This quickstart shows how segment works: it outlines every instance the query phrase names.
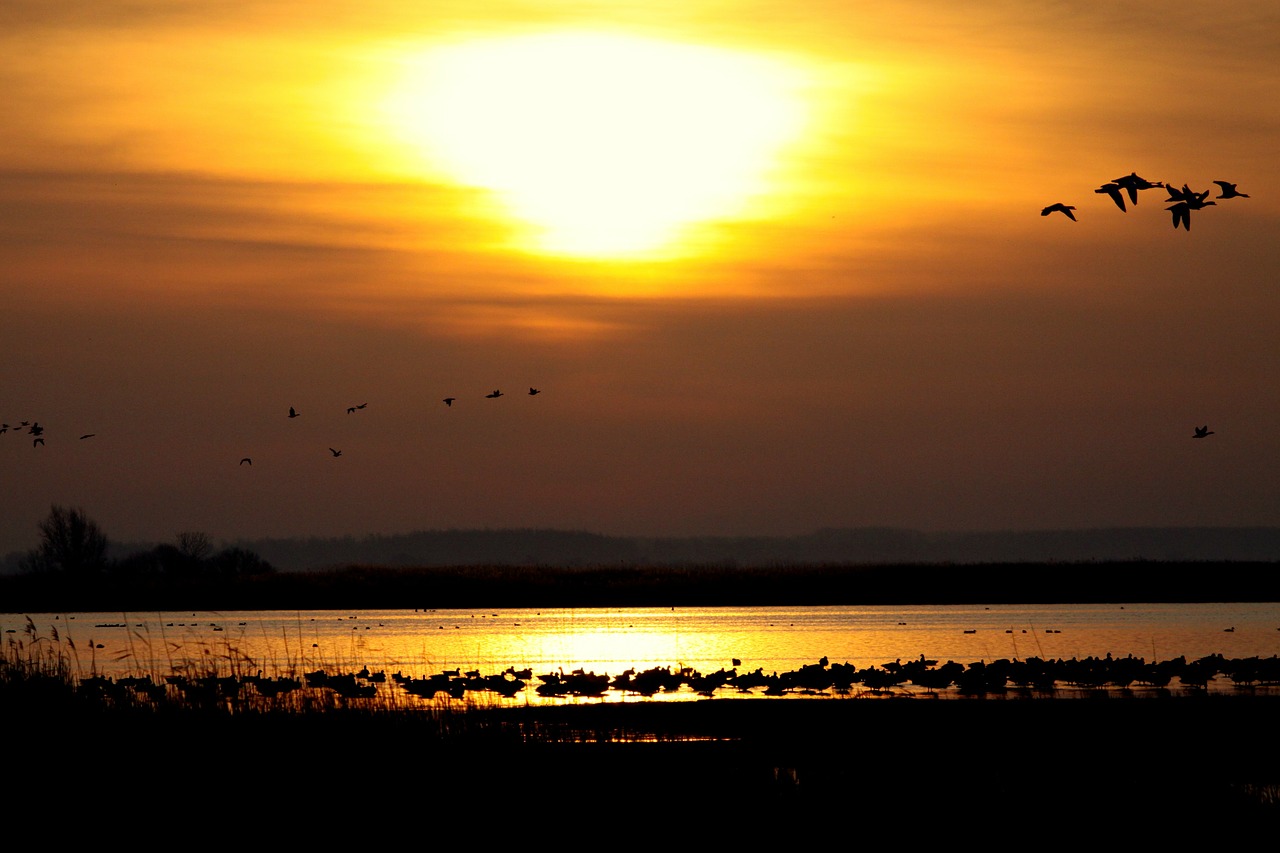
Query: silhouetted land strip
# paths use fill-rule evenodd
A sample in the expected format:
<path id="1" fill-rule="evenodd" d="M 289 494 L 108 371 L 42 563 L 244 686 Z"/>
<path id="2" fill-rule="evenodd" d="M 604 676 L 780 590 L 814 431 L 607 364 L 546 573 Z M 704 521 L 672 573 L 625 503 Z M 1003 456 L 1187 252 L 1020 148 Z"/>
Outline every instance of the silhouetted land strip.
<path id="1" fill-rule="evenodd" d="M 1087 834 L 1103 829 L 1187 833 L 1203 827 L 1222 832 L 1229 817 L 1233 831 L 1277 818 L 1270 798 L 1280 787 L 1280 742 L 1273 735 L 1280 699 L 1258 695 L 1247 698 L 1203 696 L 1193 698 L 1054 700 L 710 700 L 680 703 L 595 703 L 575 706 L 472 710 L 458 715 L 337 711 L 314 715 L 134 714 L 61 702 L 0 703 L 5 732 L 21 732 L 40 744 L 39 756 L 22 769 L 17 801 L 66 809 L 65 800 L 43 792 L 67 790 L 68 775 L 84 781 L 75 814 L 119 819 L 143 809 L 154 829 L 157 816 L 189 821 L 203 802 L 304 818 L 289 825 L 296 838 L 321 833 L 336 814 L 344 822 L 387 815 L 422 815 L 418 830 L 465 816 L 538 816 L 587 832 L 625 824 L 631 832 L 672 832 L 727 823 L 753 838 L 800 833 L 807 840 L 903 836 L 933 828 L 943 836 L 1050 830 Z M 383 841 L 410 827 L 392 822 Z"/>
<path id="2" fill-rule="evenodd" d="M 1098 689 L 1061 701 L 1054 690 L 1008 690 L 1005 682 L 1026 682 L 1007 660 L 995 686 L 984 663 L 977 681 L 955 674 L 961 693 L 948 699 L 878 690 L 822 699 L 714 698 L 659 703 L 640 698 L 552 705 L 441 702 L 410 706 L 344 695 L 330 672 L 318 701 L 262 706 L 244 701 L 248 690 L 268 695 L 259 676 L 207 675 L 203 690 L 187 691 L 187 680 L 169 682 L 157 699 L 156 684 L 72 677 L 59 645 L 32 636 L 9 644 L 0 666 L 0 731 L 36 750 L 17 770 L 6 803 L 25 819 L 65 819 L 70 797 L 76 819 L 97 825 L 126 816 L 145 816 L 149 829 L 181 828 L 211 807 L 298 817 L 286 824 L 289 838 L 332 841 L 353 825 L 378 830 L 380 841 L 420 839 L 422 830 L 471 818 L 547 820 L 576 838 L 624 828 L 628 833 L 748 832 L 751 839 L 901 839 L 904 833 L 935 831 L 943 834 L 1123 830 L 1233 833 L 1276 821 L 1280 789 L 1280 740 L 1273 735 L 1280 703 L 1273 657 L 1267 676 L 1230 693 Z M 1059 672 L 1068 682 L 1108 686 L 1126 662 L 1107 657 L 1104 679 L 1079 678 L 1074 667 Z M 421 820 L 374 823 L 377 816 L 420 816 Z M 824 660 L 815 665 L 828 677 L 836 668 Z"/>
<path id="3" fill-rule="evenodd" d="M 1124 562 L 851 565 L 792 565 L 762 568 L 714 566 L 476 566 L 409 568 L 355 565 L 321 571 L 266 574 L 225 578 L 205 577 L 33 574 L 0 577 L 0 608 L 7 612 L 32 612 L 313 609 L 385 609 L 416 608 L 837 605 L 1150 602 L 1280 601 L 1280 562 L 1202 561 L 1188 562 L 1128 561 Z"/>

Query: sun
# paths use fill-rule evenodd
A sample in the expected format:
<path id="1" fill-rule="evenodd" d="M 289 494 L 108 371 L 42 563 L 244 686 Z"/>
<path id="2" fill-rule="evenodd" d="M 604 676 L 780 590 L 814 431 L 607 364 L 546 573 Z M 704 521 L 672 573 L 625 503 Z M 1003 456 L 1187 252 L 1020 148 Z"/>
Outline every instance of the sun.
<path id="1" fill-rule="evenodd" d="M 512 218 L 524 224 L 526 248 L 548 254 L 598 258 L 648 256 L 676 251 L 681 232 L 695 222 L 742 215 L 768 191 L 771 173 L 788 144 L 801 134 L 805 119 L 799 71 L 779 60 L 737 51 L 629 36 L 591 32 L 530 35 L 466 41 L 428 49 L 405 59 L 402 74 L 380 106 L 386 122 L 421 159 L 421 169 L 455 183 L 491 191 Z"/>

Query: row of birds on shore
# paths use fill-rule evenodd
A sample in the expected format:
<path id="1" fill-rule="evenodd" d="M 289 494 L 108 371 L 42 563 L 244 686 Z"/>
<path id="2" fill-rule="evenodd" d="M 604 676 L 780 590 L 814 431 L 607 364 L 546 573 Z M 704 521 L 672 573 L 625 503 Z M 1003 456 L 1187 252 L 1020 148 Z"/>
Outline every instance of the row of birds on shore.
<path id="1" fill-rule="evenodd" d="M 25 433 L 32 437 L 32 447 L 43 447 L 45 443 L 44 433 L 46 429 L 37 421 L 22 420 L 13 426 L 7 423 L 0 423 L 0 436 L 11 431 Z M 354 414 L 368 407 L 368 402 L 346 407 L 346 414 Z M 496 399 L 507 395 L 498 388 L 483 396 L 487 399 Z M 288 419 L 297 419 L 302 413 L 295 407 L 290 405 L 287 416 Z M 451 408 L 459 398 L 452 396 L 441 399 L 444 404 Z M 329 446 L 329 451 L 334 459 L 343 455 L 341 450 Z M 529 387 L 527 394 L 532 397 L 541 394 L 541 389 L 534 387 Z M 238 464 L 252 466 L 252 457 L 243 457 Z M 80 440 L 94 438 L 97 433 L 88 433 L 80 435 Z"/>
<path id="2" fill-rule="evenodd" d="M 1180 188 L 1162 181 L 1150 181 L 1132 172 L 1128 175 L 1116 178 L 1095 189 L 1095 193 L 1109 196 L 1122 213 L 1127 211 L 1125 196 L 1129 198 L 1129 204 L 1137 205 L 1139 192 L 1157 188 L 1166 190 L 1168 197 L 1164 201 L 1174 203 L 1165 209 L 1171 212 L 1173 227 L 1190 231 L 1190 215 L 1192 211 L 1216 205 L 1217 201 L 1209 200 L 1211 189 L 1201 192 L 1193 191 L 1186 182 Z M 1220 191 L 1215 199 L 1250 198 L 1249 194 L 1240 192 L 1236 183 L 1220 180 L 1214 180 Z M 1043 207 L 1040 215 L 1045 216 L 1057 212 L 1076 222 L 1075 206 L 1059 202 Z"/>

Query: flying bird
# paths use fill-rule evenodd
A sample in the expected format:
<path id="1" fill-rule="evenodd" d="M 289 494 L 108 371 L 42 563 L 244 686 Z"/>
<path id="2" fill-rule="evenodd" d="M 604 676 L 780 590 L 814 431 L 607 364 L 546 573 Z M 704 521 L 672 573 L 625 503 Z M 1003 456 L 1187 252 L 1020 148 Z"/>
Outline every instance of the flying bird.
<path id="1" fill-rule="evenodd" d="M 1119 187 L 1127 190 L 1131 203 L 1136 205 L 1139 190 L 1151 189 L 1164 186 L 1163 182 L 1152 182 L 1140 177 L 1135 172 L 1131 172 L 1129 175 L 1113 179 L 1113 183 Z"/>
<path id="2" fill-rule="evenodd" d="M 334 458 L 342 456 L 342 451 L 334 449 L 330 447 L 329 449 Z"/>
<path id="3" fill-rule="evenodd" d="M 1193 438 L 1203 438 L 1215 433 L 1208 429 L 1207 425 L 1204 426 L 1194 428 L 1194 433 Z"/>
<path id="4" fill-rule="evenodd" d="M 242 465 L 247 464 L 252 465 L 252 461 L 250 457 L 246 457 L 241 459 L 239 464 Z"/>
<path id="5" fill-rule="evenodd" d="M 290 407 L 288 417 L 293 418 L 298 417 L 300 413 L 296 412 L 295 407 Z"/>
<path id="6" fill-rule="evenodd" d="M 1180 202 L 1165 209 L 1172 212 L 1172 221 L 1175 231 L 1181 225 L 1184 229 L 1189 231 L 1190 227 L 1190 206 L 1185 202 Z"/>
<path id="7" fill-rule="evenodd" d="M 1217 198 L 1221 199 L 1238 197 L 1249 198 L 1248 194 L 1241 193 L 1236 189 L 1237 184 L 1219 180 L 1212 181 L 1220 187 L 1221 193 Z"/>
<path id="8" fill-rule="evenodd" d="M 451 406 L 456 398 L 452 397 L 447 397 L 442 400 L 447 406 Z"/>
<path id="9" fill-rule="evenodd" d="M 95 436 L 97 434 L 85 434 L 80 436 L 81 441 L 82 440 L 87 439 Z"/>
<path id="10" fill-rule="evenodd" d="M 1209 194 L 1208 190 L 1199 193 L 1190 189 L 1188 185 L 1184 183 L 1180 190 L 1171 186 L 1166 187 L 1170 197 L 1165 200 L 1175 202 L 1182 201 L 1192 205 L 1192 209 L 1196 209 L 1206 203 L 1211 203 L 1205 201 Z"/>
<path id="11" fill-rule="evenodd" d="M 38 446 L 42 446 L 45 444 L 45 440 L 41 437 L 33 438 L 33 447 Z"/>
<path id="12" fill-rule="evenodd" d="M 1173 225 L 1175 229 L 1181 224 L 1185 230 L 1190 230 L 1190 211 L 1202 209 L 1208 206 L 1216 205 L 1215 201 L 1204 201 L 1204 195 L 1207 195 L 1207 190 L 1205 194 L 1190 193 L 1189 200 L 1181 201 L 1165 209 L 1172 211 Z"/>
<path id="13" fill-rule="evenodd" d="M 503 395 L 501 391 L 495 389 L 494 391 L 486 395 L 486 398 L 497 398 Z"/>
<path id="14" fill-rule="evenodd" d="M 1073 221 L 1076 221 L 1076 218 L 1072 211 L 1074 211 L 1075 207 L 1060 202 L 1044 207 L 1041 211 L 1041 216 L 1047 216 L 1053 212 L 1060 212 Z"/>
<path id="15" fill-rule="evenodd" d="M 1121 186 L 1116 183 L 1107 183 L 1096 189 L 1094 193 L 1105 194 L 1110 196 L 1117 206 L 1123 212 L 1127 212 L 1124 199 L 1121 193 Z"/>
<path id="16" fill-rule="evenodd" d="M 539 389 L 530 386 L 529 391 L 528 390 L 529 395 L 536 395 L 540 393 Z"/>
<path id="17" fill-rule="evenodd" d="M 363 409 L 368 405 L 366 403 L 355 406 L 349 407 L 347 409 L 347 413 L 353 413 L 358 410 Z"/>

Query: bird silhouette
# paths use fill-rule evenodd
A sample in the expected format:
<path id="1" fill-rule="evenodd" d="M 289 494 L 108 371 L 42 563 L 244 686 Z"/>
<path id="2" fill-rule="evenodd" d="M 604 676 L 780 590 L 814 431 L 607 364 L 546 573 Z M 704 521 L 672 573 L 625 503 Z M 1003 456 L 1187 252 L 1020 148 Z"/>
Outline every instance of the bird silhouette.
<path id="1" fill-rule="evenodd" d="M 239 464 L 242 465 L 247 464 L 252 465 L 252 461 L 250 457 L 246 457 L 241 459 Z"/>
<path id="2" fill-rule="evenodd" d="M 1190 189 L 1188 185 L 1184 183 L 1180 190 L 1171 186 L 1166 186 L 1169 196 L 1165 201 L 1185 202 L 1192 206 L 1192 210 L 1197 208 L 1211 202 L 1205 202 L 1209 194 L 1209 190 L 1200 193 Z"/>
<path id="3" fill-rule="evenodd" d="M 1176 229 L 1181 224 L 1185 230 L 1190 230 L 1190 211 L 1202 209 L 1208 206 L 1216 205 L 1215 201 L 1204 201 L 1207 191 L 1203 195 L 1188 191 L 1187 200 L 1180 201 L 1166 209 L 1172 212 L 1173 227 Z"/>
<path id="4" fill-rule="evenodd" d="M 82 440 L 87 439 L 95 436 L 97 434 L 85 434 L 80 436 L 81 441 Z"/>
<path id="5" fill-rule="evenodd" d="M 451 406 L 453 402 L 457 399 L 453 397 L 447 397 L 442 400 L 447 406 Z"/>
<path id="6" fill-rule="evenodd" d="M 1237 184 L 1219 180 L 1215 180 L 1213 183 L 1219 185 L 1221 193 L 1217 198 L 1221 199 L 1238 197 L 1249 198 L 1248 194 L 1241 193 L 1236 189 Z"/>
<path id="7" fill-rule="evenodd" d="M 1053 212 L 1060 212 L 1075 222 L 1076 218 L 1072 211 L 1074 211 L 1075 207 L 1060 202 L 1044 207 L 1041 211 L 1041 216 L 1047 216 Z"/>
<path id="8" fill-rule="evenodd" d="M 1203 438 L 1208 436 L 1214 434 L 1214 431 L 1208 429 L 1207 425 L 1195 428 L 1193 438 Z"/>
<path id="9" fill-rule="evenodd" d="M 1129 175 L 1113 179 L 1113 183 L 1119 187 L 1126 190 L 1129 196 L 1130 202 L 1136 205 L 1138 198 L 1138 191 L 1160 187 L 1164 187 L 1163 182 L 1152 182 L 1140 177 L 1132 171 Z"/>
<path id="10" fill-rule="evenodd" d="M 334 458 L 342 456 L 342 451 L 329 447 L 330 451 Z"/>
<path id="11" fill-rule="evenodd" d="M 529 391 L 528 390 L 529 395 L 536 395 L 540 393 L 539 389 L 530 386 Z"/>
<path id="12" fill-rule="evenodd" d="M 45 440 L 41 437 L 33 438 L 33 447 L 38 446 L 42 446 L 45 444 Z"/>
<path id="13" fill-rule="evenodd" d="M 1107 183 L 1096 189 L 1094 193 L 1105 194 L 1110 196 L 1117 206 L 1123 212 L 1127 212 L 1124 199 L 1121 193 L 1121 186 L 1116 183 Z"/>
<path id="14" fill-rule="evenodd" d="M 300 413 L 297 412 L 294 407 L 290 407 L 288 417 L 293 418 L 298 417 Z"/>
<path id="15" fill-rule="evenodd" d="M 346 413 L 353 413 L 356 411 L 356 407 L 348 407 L 346 411 L 348 412 Z"/>
<path id="16" fill-rule="evenodd" d="M 501 391 L 495 389 L 494 391 L 486 395 L 486 398 L 497 398 L 503 395 Z"/>

